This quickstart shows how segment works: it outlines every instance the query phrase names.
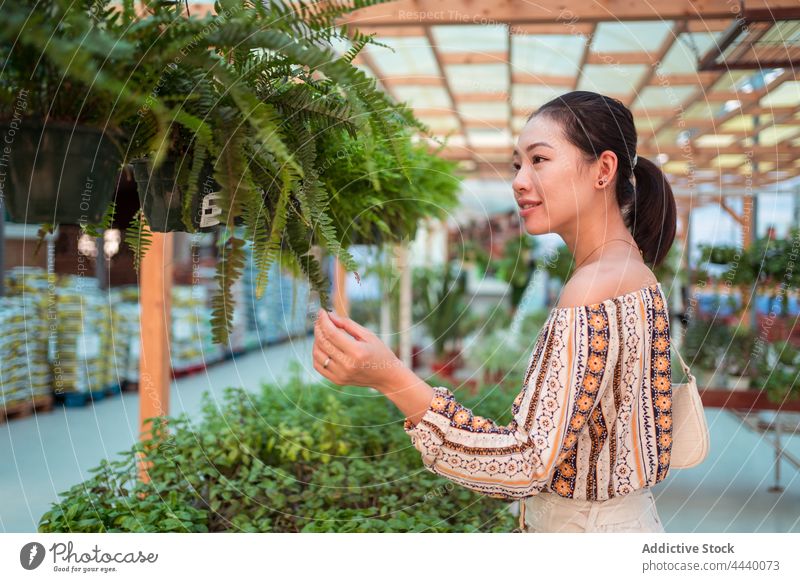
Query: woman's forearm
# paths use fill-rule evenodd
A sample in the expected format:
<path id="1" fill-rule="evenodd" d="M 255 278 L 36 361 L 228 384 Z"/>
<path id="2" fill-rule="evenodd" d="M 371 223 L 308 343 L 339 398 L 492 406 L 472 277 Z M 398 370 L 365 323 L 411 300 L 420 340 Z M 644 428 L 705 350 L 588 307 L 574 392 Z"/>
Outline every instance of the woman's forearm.
<path id="1" fill-rule="evenodd" d="M 434 395 L 434 391 L 432 387 L 420 378 L 406 366 L 397 366 L 387 377 L 386 381 L 376 388 L 394 403 L 401 412 L 416 426 L 429 407 Z"/>

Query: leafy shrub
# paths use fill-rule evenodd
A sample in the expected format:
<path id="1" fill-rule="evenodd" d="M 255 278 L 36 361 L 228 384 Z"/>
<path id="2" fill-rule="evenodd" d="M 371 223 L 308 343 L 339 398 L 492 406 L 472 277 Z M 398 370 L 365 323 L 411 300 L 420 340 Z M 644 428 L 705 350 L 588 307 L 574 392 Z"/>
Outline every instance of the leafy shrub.
<path id="1" fill-rule="evenodd" d="M 795 401 L 800 398 L 800 377 L 798 373 L 800 366 L 800 350 L 787 339 L 770 344 L 766 344 L 757 352 L 756 367 L 758 375 L 756 379 L 756 386 L 765 392 L 768 400 L 774 403 L 781 404 L 788 401 Z"/>
<path id="2" fill-rule="evenodd" d="M 515 525 L 506 501 L 478 495 L 424 469 L 419 454 L 401 428 L 402 415 L 383 395 L 362 388 L 304 385 L 296 378 L 285 385 L 264 385 L 259 395 L 229 387 L 218 405 L 205 395 L 202 418 L 194 425 L 186 416 L 155 422 L 154 436 L 93 469 L 94 477 L 67 490 L 40 520 L 39 532 L 217 532 L 221 531 L 322 532 L 474 532 L 511 531 Z M 461 401 L 502 423 L 510 421 L 510 403 L 514 395 L 492 387 Z M 145 455 L 151 463 L 149 484 L 137 479 L 137 454 Z"/>

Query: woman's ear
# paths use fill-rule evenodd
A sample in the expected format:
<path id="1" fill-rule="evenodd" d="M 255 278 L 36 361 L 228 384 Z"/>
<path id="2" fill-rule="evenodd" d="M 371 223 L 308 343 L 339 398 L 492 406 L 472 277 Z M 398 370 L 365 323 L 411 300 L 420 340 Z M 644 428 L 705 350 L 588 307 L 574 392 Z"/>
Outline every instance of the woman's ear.
<path id="1" fill-rule="evenodd" d="M 606 150 L 599 155 L 597 167 L 598 169 L 596 179 L 597 185 L 601 187 L 607 186 L 613 179 L 616 174 L 617 166 L 617 157 L 612 151 Z"/>

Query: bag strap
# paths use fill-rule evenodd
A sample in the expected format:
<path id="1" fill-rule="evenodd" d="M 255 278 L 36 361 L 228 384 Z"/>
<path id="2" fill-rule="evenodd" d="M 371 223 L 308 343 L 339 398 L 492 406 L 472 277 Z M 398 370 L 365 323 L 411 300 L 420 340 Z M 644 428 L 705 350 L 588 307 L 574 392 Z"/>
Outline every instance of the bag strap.
<path id="1" fill-rule="evenodd" d="M 692 374 L 689 368 L 683 359 L 679 351 L 675 345 L 672 341 L 670 341 L 671 347 L 674 348 L 675 353 L 677 354 L 681 365 L 684 371 L 684 372 L 687 376 L 687 377 Z"/>

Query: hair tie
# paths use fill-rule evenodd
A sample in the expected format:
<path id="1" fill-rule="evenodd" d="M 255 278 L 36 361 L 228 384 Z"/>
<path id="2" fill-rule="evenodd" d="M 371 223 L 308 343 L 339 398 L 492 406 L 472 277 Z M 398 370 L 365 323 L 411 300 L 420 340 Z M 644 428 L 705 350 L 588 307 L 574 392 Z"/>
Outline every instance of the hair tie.
<path id="1" fill-rule="evenodd" d="M 633 159 L 632 167 L 635 168 L 637 164 L 638 160 L 638 154 L 635 154 L 634 158 Z"/>

